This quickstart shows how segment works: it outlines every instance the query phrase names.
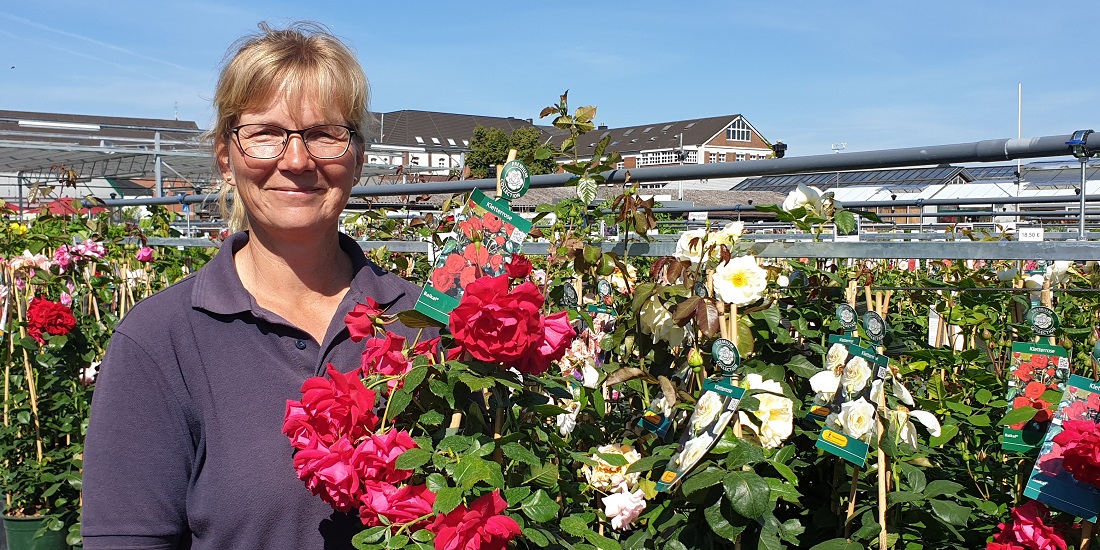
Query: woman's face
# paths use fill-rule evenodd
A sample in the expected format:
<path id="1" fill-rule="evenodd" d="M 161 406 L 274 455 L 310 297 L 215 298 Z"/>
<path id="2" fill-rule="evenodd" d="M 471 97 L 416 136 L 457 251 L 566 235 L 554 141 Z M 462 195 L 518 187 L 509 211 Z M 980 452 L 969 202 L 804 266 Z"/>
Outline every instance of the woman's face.
<path id="1" fill-rule="evenodd" d="M 245 155 L 232 135 L 219 142 L 217 158 L 223 176 L 235 189 L 236 200 L 242 200 L 248 214 L 251 230 L 273 234 L 285 240 L 303 240 L 337 230 L 339 217 L 350 196 L 350 190 L 362 167 L 362 152 L 354 142 L 343 156 L 333 159 L 317 159 L 308 153 L 299 134 L 290 135 L 283 154 L 273 159 L 257 159 Z M 244 112 L 236 124 L 269 124 L 292 130 L 298 130 L 322 124 L 347 124 L 344 120 L 327 115 L 314 101 L 307 100 L 298 105 L 288 105 L 283 94 L 265 108 Z"/>

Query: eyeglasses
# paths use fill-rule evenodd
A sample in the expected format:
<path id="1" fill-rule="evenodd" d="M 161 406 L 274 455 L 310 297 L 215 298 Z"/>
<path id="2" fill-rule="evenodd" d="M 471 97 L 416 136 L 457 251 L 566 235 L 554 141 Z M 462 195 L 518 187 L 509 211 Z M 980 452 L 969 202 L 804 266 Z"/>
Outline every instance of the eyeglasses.
<path id="1" fill-rule="evenodd" d="M 329 124 L 319 125 L 299 130 L 290 130 L 270 124 L 243 124 L 230 129 L 243 153 L 250 157 L 258 159 L 272 159 L 280 156 L 285 150 L 291 136 L 296 134 L 301 137 L 308 153 L 318 159 L 332 159 L 341 157 L 349 150 L 352 136 L 357 132 L 348 126 Z"/>

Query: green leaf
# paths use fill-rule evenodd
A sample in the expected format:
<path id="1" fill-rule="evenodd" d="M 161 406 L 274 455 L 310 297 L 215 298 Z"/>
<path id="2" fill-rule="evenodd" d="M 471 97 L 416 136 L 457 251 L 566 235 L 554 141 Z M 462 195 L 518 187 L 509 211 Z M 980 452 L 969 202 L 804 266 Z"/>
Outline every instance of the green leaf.
<path id="1" fill-rule="evenodd" d="M 968 518 L 971 512 L 971 508 L 965 507 L 950 501 L 940 500 L 930 500 L 931 507 L 936 516 L 948 524 L 958 526 L 965 526 Z"/>
<path id="2" fill-rule="evenodd" d="M 838 538 L 820 543 L 810 548 L 810 550 L 866 550 L 863 545 L 853 541 L 848 541 L 842 538 Z"/>
<path id="3" fill-rule="evenodd" d="M 376 544 L 382 541 L 388 529 L 386 526 L 376 526 L 364 530 L 356 534 L 353 538 L 352 543 L 358 548 L 365 547 L 365 545 Z"/>
<path id="4" fill-rule="evenodd" d="M 765 461 L 765 457 L 761 448 L 754 445 L 743 440 L 736 440 L 735 445 L 728 454 L 725 460 L 725 467 L 729 470 L 734 470 L 743 466 L 756 464 Z"/>
<path id="5" fill-rule="evenodd" d="M 468 454 L 460 458 L 458 463 L 455 467 L 452 475 L 457 484 L 467 490 L 471 489 L 479 482 L 489 480 L 491 473 L 487 461 L 477 456 Z"/>
<path id="6" fill-rule="evenodd" d="M 541 488 L 520 504 L 520 511 L 533 521 L 540 522 L 547 522 L 557 517 L 561 506 L 556 502 L 543 490 Z"/>
<path id="7" fill-rule="evenodd" d="M 729 503 L 721 499 L 709 506 L 704 511 L 704 515 L 711 530 L 716 534 L 732 542 L 736 542 L 741 533 L 746 529 L 746 525 L 733 525 L 723 512 L 723 506 L 729 507 Z"/>
<path id="8" fill-rule="evenodd" d="M 770 501 L 770 488 L 766 481 L 758 475 L 752 472 L 740 471 L 735 471 L 729 473 L 723 481 L 726 497 L 734 511 L 749 519 L 758 519 L 773 508 Z"/>
<path id="9" fill-rule="evenodd" d="M 429 462 L 431 458 L 432 453 L 427 450 L 419 448 L 413 448 L 405 451 L 395 460 L 395 468 L 402 470 L 413 470 Z"/>
<path id="10" fill-rule="evenodd" d="M 981 414 L 979 415 L 975 415 L 968 418 L 969 423 L 975 426 L 982 427 L 986 427 L 990 426 L 991 422 L 990 417 L 986 414 Z"/>
<path id="11" fill-rule="evenodd" d="M 411 402 L 412 398 L 411 392 L 404 390 L 394 392 L 391 396 L 390 401 L 387 405 L 387 410 L 389 418 L 393 418 L 401 414 Z"/>
<path id="12" fill-rule="evenodd" d="M 412 533 L 411 537 L 412 541 L 425 543 L 430 542 L 434 539 L 434 533 L 427 529 L 420 529 Z"/>
<path id="13" fill-rule="evenodd" d="M 533 466 L 542 464 L 536 455 L 523 445 L 517 442 L 511 442 L 506 444 L 502 448 L 503 454 L 510 459 Z"/>
<path id="14" fill-rule="evenodd" d="M 627 470 L 628 473 L 646 472 L 655 469 L 658 464 L 662 464 L 669 460 L 669 456 L 654 455 L 642 457 L 642 458 L 634 462 Z"/>
<path id="15" fill-rule="evenodd" d="M 1008 412 L 998 424 L 998 426 L 1005 426 L 1030 421 L 1039 410 L 1032 407 L 1021 407 Z"/>
<path id="16" fill-rule="evenodd" d="M 425 483 L 428 489 L 434 493 L 437 493 L 442 490 L 449 487 L 449 482 L 444 475 L 437 473 L 432 473 L 427 476 Z"/>
<path id="17" fill-rule="evenodd" d="M 590 532 L 588 525 L 588 521 L 579 515 L 573 514 L 562 519 L 561 524 L 562 530 L 574 536 L 583 537 L 585 533 Z"/>
<path id="18" fill-rule="evenodd" d="M 546 534 L 546 532 L 540 529 L 529 527 L 525 527 L 523 530 L 523 537 L 527 540 L 539 547 L 544 548 L 550 545 L 550 541 Z"/>
<path id="19" fill-rule="evenodd" d="M 932 498 L 938 496 L 953 496 L 957 495 L 959 491 L 963 490 L 964 486 L 956 482 L 947 480 L 933 480 L 927 484 L 924 493 L 925 498 Z"/>
<path id="20" fill-rule="evenodd" d="M 975 393 L 975 397 L 977 401 L 985 405 L 989 403 L 993 398 L 993 394 L 989 390 L 982 388 Z"/>
<path id="21" fill-rule="evenodd" d="M 768 485 L 770 490 L 770 498 L 774 500 L 780 499 L 800 506 L 799 499 L 801 495 L 793 484 L 789 483 L 784 480 L 768 477 L 770 478 L 764 478 Z"/>
<path id="22" fill-rule="evenodd" d="M 449 487 L 445 487 L 436 492 L 436 499 L 433 508 L 433 512 L 440 514 L 445 514 L 451 512 L 462 503 L 463 495 L 462 489 Z"/>
<path id="23" fill-rule="evenodd" d="M 940 436 L 931 437 L 928 444 L 933 447 L 937 447 L 945 444 L 956 436 L 959 432 L 958 426 L 952 424 L 950 425 L 945 425 L 942 427 Z"/>
<path id="24" fill-rule="evenodd" d="M 890 506 L 900 503 L 919 502 L 926 500 L 925 496 L 921 494 L 907 491 L 892 491 L 887 496 L 887 501 Z"/>
<path id="25" fill-rule="evenodd" d="M 533 483 L 541 487 L 550 488 L 557 484 L 560 477 L 558 467 L 552 463 L 548 463 L 543 465 L 531 466 L 530 471 L 524 483 Z"/>
<path id="26" fill-rule="evenodd" d="M 793 355 L 785 367 L 798 376 L 807 379 L 820 372 L 820 369 L 813 365 L 805 356 L 799 355 Z"/>
<path id="27" fill-rule="evenodd" d="M 596 453 L 597 456 L 613 467 L 620 467 L 627 466 L 629 463 L 622 454 L 608 453 Z"/>
<path id="28" fill-rule="evenodd" d="M 388 540 L 386 544 L 386 548 L 391 549 L 397 549 L 404 548 L 408 544 L 410 540 L 408 536 L 402 535 L 395 535 Z"/>
<path id="29" fill-rule="evenodd" d="M 689 497 L 696 492 L 706 490 L 717 485 L 721 484 L 726 474 L 726 471 L 715 467 L 710 467 L 693 473 L 683 481 L 682 491 L 685 496 Z"/>
<path id="30" fill-rule="evenodd" d="M 614 540 L 601 535 L 593 531 L 590 530 L 584 533 L 585 540 L 596 546 L 600 550 L 622 550 L 622 548 L 618 542 Z"/>
<path id="31" fill-rule="evenodd" d="M 410 309 L 401 312 L 397 314 L 397 318 L 407 327 L 412 329 L 427 328 L 440 328 L 446 325 L 419 311 Z"/>
<path id="32" fill-rule="evenodd" d="M 845 234 L 851 234 L 856 228 L 856 221 L 855 217 L 851 212 L 845 211 L 837 211 L 834 216 L 834 221 L 839 232 Z"/>

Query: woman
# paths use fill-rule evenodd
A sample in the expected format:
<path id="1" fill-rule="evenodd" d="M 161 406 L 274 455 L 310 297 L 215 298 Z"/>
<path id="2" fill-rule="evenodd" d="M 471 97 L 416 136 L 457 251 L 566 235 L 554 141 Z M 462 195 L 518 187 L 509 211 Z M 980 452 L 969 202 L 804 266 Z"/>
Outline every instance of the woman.
<path id="1" fill-rule="evenodd" d="M 287 399 L 299 399 L 301 382 L 333 365 L 345 372 L 359 366 L 363 345 L 351 341 L 343 321 L 346 314 L 369 297 L 394 312 L 413 308 L 421 288 L 368 262 L 356 242 L 338 232 L 338 222 L 363 165 L 368 83 L 354 55 L 339 40 L 313 24 L 296 24 L 284 31 L 267 28 L 240 41 L 220 77 L 214 99 L 218 119 L 211 131 L 218 170 L 235 193 L 230 227 L 246 229 L 227 238 L 215 258 L 193 276 L 138 304 L 116 328 L 97 382 L 85 452 L 83 531 L 85 548 L 285 548 L 302 549 L 350 547 L 350 536 L 361 527 L 357 517 L 336 513 L 295 478 L 290 446 L 281 430 Z M 416 333 L 398 326 L 390 329 L 412 339 Z"/>

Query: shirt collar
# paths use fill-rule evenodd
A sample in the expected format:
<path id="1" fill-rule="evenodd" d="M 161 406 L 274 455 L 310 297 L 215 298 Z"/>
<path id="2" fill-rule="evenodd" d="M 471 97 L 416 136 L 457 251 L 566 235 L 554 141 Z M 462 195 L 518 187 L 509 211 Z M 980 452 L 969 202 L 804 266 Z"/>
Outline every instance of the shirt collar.
<path id="1" fill-rule="evenodd" d="M 249 241 L 249 233 L 242 231 L 228 236 L 223 242 L 218 252 L 195 276 L 195 285 L 192 292 L 192 306 L 216 314 L 229 315 L 253 311 L 254 301 L 244 287 L 236 270 L 233 256 Z M 368 260 L 357 242 L 347 235 L 339 233 L 339 246 L 351 259 L 353 270 L 353 279 L 348 294 L 342 305 L 350 311 L 356 304 L 365 303 L 366 296 L 372 298 L 384 308 L 394 304 L 405 295 L 403 280 Z"/>

